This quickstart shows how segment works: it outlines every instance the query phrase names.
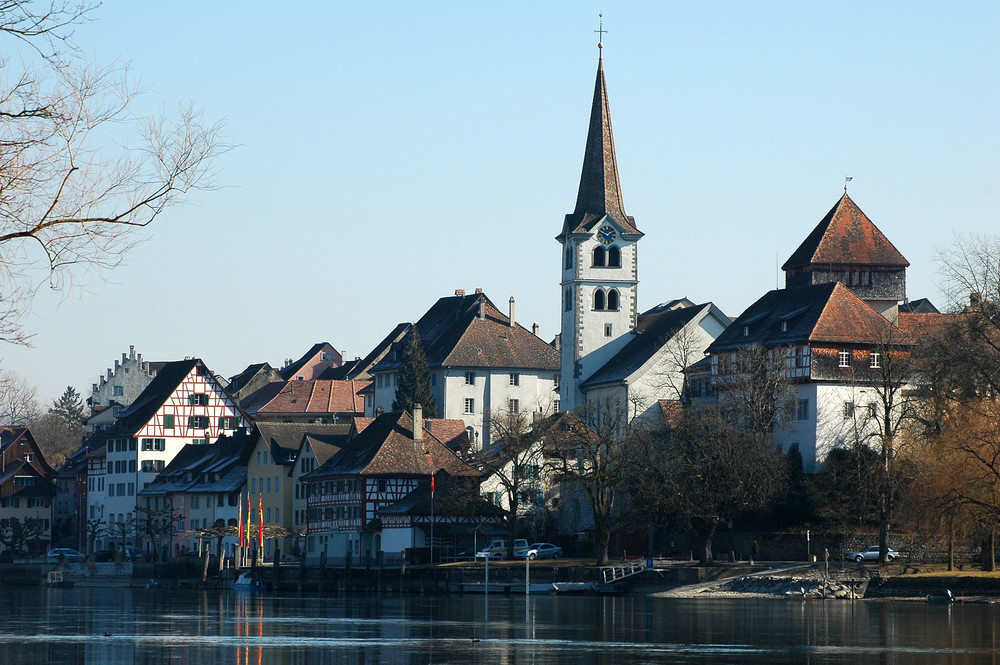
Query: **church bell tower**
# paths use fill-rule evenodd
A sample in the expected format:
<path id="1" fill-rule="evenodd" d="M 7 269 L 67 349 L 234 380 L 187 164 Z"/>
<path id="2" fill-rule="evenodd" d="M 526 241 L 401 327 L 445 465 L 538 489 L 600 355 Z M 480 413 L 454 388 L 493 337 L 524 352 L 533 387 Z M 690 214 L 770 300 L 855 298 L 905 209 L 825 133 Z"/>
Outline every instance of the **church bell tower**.
<path id="1" fill-rule="evenodd" d="M 561 410 L 571 410 L 583 399 L 579 386 L 627 343 L 636 327 L 637 265 L 637 242 L 644 235 L 635 227 L 634 219 L 625 212 L 618 172 L 602 56 L 603 44 L 599 44 L 600 54 L 582 171 L 575 210 L 566 216 L 561 233 L 555 238 L 561 245 Z"/>

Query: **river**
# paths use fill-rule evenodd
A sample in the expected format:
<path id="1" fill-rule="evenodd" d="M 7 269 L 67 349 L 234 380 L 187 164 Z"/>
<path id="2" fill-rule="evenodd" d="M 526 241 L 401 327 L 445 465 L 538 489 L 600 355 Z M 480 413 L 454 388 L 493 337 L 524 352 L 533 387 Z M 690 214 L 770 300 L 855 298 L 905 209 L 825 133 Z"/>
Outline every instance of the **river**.
<path id="1" fill-rule="evenodd" d="M 342 597 L 251 594 L 229 591 L 103 588 L 15 588 L 2 591 L 6 607 L 0 615 L 0 663 L 11 665 L 48 663 L 82 665 L 182 664 L 203 665 L 276 665 L 474 663 L 580 664 L 695 663 L 1000 663 L 1000 606 L 985 604 L 932 605 L 922 602 L 665 599 L 617 596 L 411 596 Z"/>

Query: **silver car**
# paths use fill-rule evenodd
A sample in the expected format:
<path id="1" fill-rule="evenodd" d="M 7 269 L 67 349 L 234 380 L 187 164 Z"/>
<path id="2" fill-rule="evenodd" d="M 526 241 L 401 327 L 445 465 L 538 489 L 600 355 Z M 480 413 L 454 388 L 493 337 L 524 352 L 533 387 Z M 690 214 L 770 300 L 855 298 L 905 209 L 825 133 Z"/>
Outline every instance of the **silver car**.
<path id="1" fill-rule="evenodd" d="M 852 552 L 846 554 L 845 559 L 859 562 L 866 561 L 877 561 L 879 558 L 879 546 L 875 545 L 869 547 L 862 551 Z M 892 561 L 900 556 L 900 552 L 889 549 L 887 552 L 887 561 Z"/>
<path id="2" fill-rule="evenodd" d="M 534 543 L 523 549 L 519 549 L 514 552 L 515 558 L 542 559 L 558 559 L 562 554 L 562 548 L 549 543 Z"/>

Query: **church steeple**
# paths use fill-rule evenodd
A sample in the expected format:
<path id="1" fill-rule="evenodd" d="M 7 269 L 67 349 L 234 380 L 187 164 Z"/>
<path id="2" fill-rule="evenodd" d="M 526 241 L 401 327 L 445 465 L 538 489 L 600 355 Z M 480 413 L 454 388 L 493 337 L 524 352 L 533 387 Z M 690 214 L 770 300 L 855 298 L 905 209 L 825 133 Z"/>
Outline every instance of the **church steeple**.
<path id="1" fill-rule="evenodd" d="M 592 231 L 595 223 L 606 215 L 612 217 L 626 233 L 641 235 L 634 223 L 634 219 L 626 214 L 623 201 L 617 163 L 603 63 L 603 58 L 599 56 L 599 60 L 583 164 L 576 205 L 573 213 L 566 215 L 561 236 L 570 233 L 587 233 Z"/>

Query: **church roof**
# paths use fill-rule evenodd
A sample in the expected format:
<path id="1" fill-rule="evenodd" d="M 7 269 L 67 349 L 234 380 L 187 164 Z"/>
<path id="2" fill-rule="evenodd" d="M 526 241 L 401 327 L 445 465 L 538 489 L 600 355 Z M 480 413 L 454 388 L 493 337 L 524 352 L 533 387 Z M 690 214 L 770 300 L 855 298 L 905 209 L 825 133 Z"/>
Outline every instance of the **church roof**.
<path id="1" fill-rule="evenodd" d="M 637 329 L 632 338 L 625 346 L 581 385 L 581 389 L 586 390 L 593 386 L 613 382 L 625 381 L 645 364 L 685 326 L 698 316 L 712 307 L 711 303 L 673 309 L 659 306 L 640 315 L 638 321 Z"/>
<path id="2" fill-rule="evenodd" d="M 902 332 L 839 281 L 822 284 L 769 291 L 740 315 L 707 349 L 711 353 L 726 351 L 753 344 L 768 346 L 809 343 L 863 344 L 881 340 L 886 341 L 895 339 L 902 343 L 906 337 Z"/>
<path id="3" fill-rule="evenodd" d="M 910 264 L 846 193 L 840 199 L 800 245 L 781 268 L 785 270 L 819 264 L 828 265 L 896 266 L 905 267 Z"/>
<path id="4" fill-rule="evenodd" d="M 560 238 L 571 233 L 590 233 L 596 224 L 606 216 L 610 216 L 621 228 L 623 233 L 642 235 L 634 224 L 634 219 L 625 213 L 619 177 L 603 63 L 600 58 L 598 67 L 583 165 L 575 211 L 566 216 Z"/>

